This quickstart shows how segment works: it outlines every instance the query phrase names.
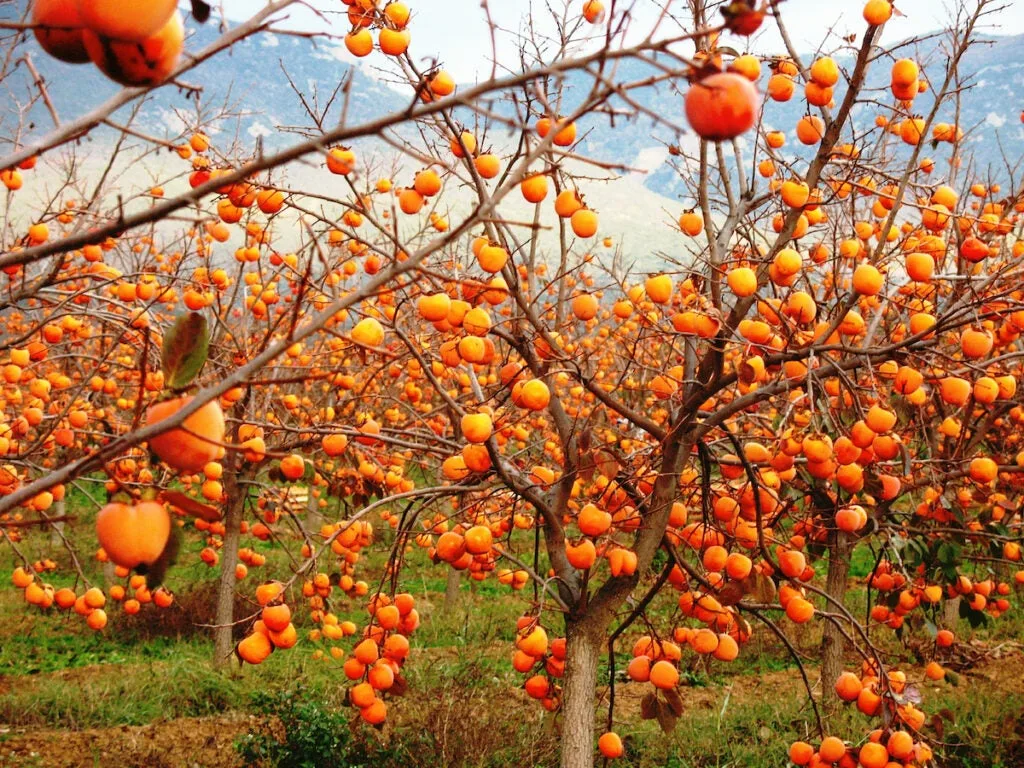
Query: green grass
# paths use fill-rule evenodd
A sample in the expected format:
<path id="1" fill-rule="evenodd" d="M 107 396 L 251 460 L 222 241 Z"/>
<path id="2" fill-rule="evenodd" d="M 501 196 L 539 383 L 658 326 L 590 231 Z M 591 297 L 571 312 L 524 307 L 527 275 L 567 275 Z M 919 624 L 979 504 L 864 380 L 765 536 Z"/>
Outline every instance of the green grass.
<path id="1" fill-rule="evenodd" d="M 313 658 L 313 646 L 304 639 L 295 649 L 275 653 L 261 667 L 221 672 L 212 668 L 212 643 L 205 631 L 191 627 L 190 616 L 177 614 L 173 632 L 156 631 L 147 622 L 149 607 L 131 621 L 111 607 L 111 623 L 103 633 L 88 631 L 80 617 L 41 613 L 24 605 L 18 591 L 0 585 L 0 724 L 15 731 L 0 736 L 0 764 L 4 764 L 3 746 L 18 739 L 17 729 L 109 729 L 231 713 L 261 715 L 261 696 L 302 688 L 302 697 L 316 704 L 309 715 L 332 723 L 352 715 L 343 705 L 346 683 L 338 661 Z M 478 768 L 557 765 L 557 720 L 517 691 L 523 680 L 510 666 L 516 618 L 529 608 L 532 590 L 514 594 L 491 578 L 481 583 L 462 578 L 459 602 L 447 611 L 442 607 L 448 574 L 416 547 L 410 555 L 400 588 L 415 594 L 424 621 L 412 640 L 413 652 L 406 668 L 411 693 L 390 703 L 393 716 L 384 732 L 356 728 L 358 749 L 374 754 L 374 766 L 464 766 Z M 671 735 L 637 716 L 640 686 L 621 686 L 616 728 L 627 740 L 629 765 L 674 768 L 764 768 L 781 766 L 790 741 L 807 737 L 812 718 L 794 660 L 764 627 L 754 624 L 755 636 L 732 665 L 699 661 L 684 672 L 686 710 Z M 962 678 L 960 685 L 928 684 L 923 706 L 929 716 L 948 708 L 955 719 L 942 721 L 943 765 L 952 768 L 1024 767 L 1024 684 L 991 689 L 989 682 Z M 216 581 L 220 571 L 197 563 L 198 538 L 193 536 L 166 579 L 180 597 L 170 611 L 184 611 L 188 591 Z M 1024 637 L 1024 617 L 1017 609 L 980 630 L 977 636 L 996 644 Z M 375 587 L 382 575 L 390 536 L 387 532 L 359 566 L 359 576 Z M 833 732 L 856 741 L 873 725 L 853 709 L 844 709 L 830 725 Z M 912 664 L 912 654 L 887 630 L 876 630 L 871 637 L 898 658 Z M 656 598 L 650 610 L 658 626 L 666 626 L 676 607 L 674 593 Z M 821 638 L 816 621 L 795 637 L 800 651 L 813 658 Z M 339 599 L 330 606 L 342 618 L 366 621 L 361 601 Z M 851 578 L 862 578 L 875 562 L 867 548 L 857 547 L 852 555 Z M 50 551 L 38 532 L 19 545 L 32 556 Z M 280 573 L 288 565 L 279 547 L 259 544 Z M 850 589 L 848 608 L 863 616 L 864 589 Z M 621 671 L 636 628 L 621 639 L 616 664 Z M 48 580 L 59 586 L 73 583 L 69 562 Z M 82 563 L 90 580 L 102 582 L 100 565 L 88 557 Z M 0 575 L 9 573 L 15 562 L 9 550 L 0 548 Z M 46 765 L 45 759 L 27 756 L 12 764 L 24 768 Z M 91 512 L 84 507 L 77 527 L 87 539 Z M 295 611 L 302 637 L 311 627 L 304 611 Z M 1008 672 L 1021 682 L 1019 655 Z M 603 662 L 599 680 L 607 681 L 607 665 Z M 247 584 L 254 586 L 261 577 L 254 573 Z"/>

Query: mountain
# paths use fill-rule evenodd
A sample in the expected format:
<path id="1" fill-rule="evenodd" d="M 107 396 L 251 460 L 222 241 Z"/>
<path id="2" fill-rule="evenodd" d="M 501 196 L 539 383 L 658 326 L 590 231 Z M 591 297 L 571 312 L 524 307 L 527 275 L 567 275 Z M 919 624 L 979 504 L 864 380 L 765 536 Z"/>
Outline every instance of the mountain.
<path id="1" fill-rule="evenodd" d="M 202 89 L 200 99 L 170 85 L 155 92 L 135 120 L 135 128 L 157 136 L 172 136 L 197 123 L 197 116 L 222 110 L 232 115 L 220 123 L 218 145 L 237 135 L 239 146 L 249 151 L 258 135 L 270 147 L 297 140 L 295 126 L 311 126 L 311 120 L 287 78 L 313 103 L 324 106 L 340 82 L 352 77 L 348 98 L 337 97 L 322 119 L 325 126 L 335 126 L 342 117 L 342 103 L 346 105 L 345 121 L 354 124 L 405 108 L 413 97 L 384 83 L 379 72 L 342 62 L 337 42 L 266 33 L 245 40 L 188 73 L 184 79 Z M 1024 128 L 1017 117 L 1024 106 L 1024 34 L 973 47 L 964 58 L 962 69 L 971 79 L 962 93 L 960 125 L 967 131 L 966 152 L 974 156 L 975 174 L 1006 180 L 1010 175 L 1003 157 L 1012 165 L 1024 157 Z M 581 151 L 590 157 L 648 172 L 633 178 L 671 205 L 686 204 L 686 184 L 667 161 L 669 144 L 678 144 L 689 151 L 696 144 L 692 136 L 680 137 L 646 117 L 612 120 L 606 115 L 595 115 L 580 121 Z M 92 66 L 68 66 L 45 55 L 31 39 L 25 44 L 46 81 L 51 98 L 63 116 L 78 115 L 92 109 L 118 89 Z M 795 125 L 806 108 L 799 91 L 789 103 L 768 105 L 766 123 L 787 133 L 786 155 L 806 159 L 812 151 L 801 146 L 795 136 Z M 682 96 L 687 84 L 683 79 L 634 92 L 646 109 L 682 124 Z M 939 82 L 946 53 L 934 40 L 901 52 L 922 63 L 924 74 Z M 199 25 L 190 20 L 187 50 L 198 51 L 217 38 L 216 24 Z M 887 88 L 889 74 L 887 62 L 877 62 L 867 82 L 881 103 L 893 103 Z M 617 80 L 636 81 L 659 71 L 646 62 L 624 61 L 617 64 Z M 566 78 L 566 110 L 588 93 L 586 76 L 577 72 Z M 49 115 L 38 101 L 28 113 L 28 134 L 44 133 L 52 127 Z M 8 87 L 21 100 L 34 91 L 29 76 L 21 66 L 20 79 L 8 77 Z M 936 159 L 935 180 L 943 177 L 949 157 L 949 144 L 923 151 Z M 853 117 L 858 131 L 866 130 L 878 111 L 876 106 L 859 106 Z M 932 94 L 930 90 L 918 97 L 913 109 L 924 114 L 931 108 Z M 497 113 L 513 114 L 512 105 L 499 102 L 492 107 Z M 952 122 L 953 106 L 945 106 L 939 118 Z M 124 123 L 130 115 L 127 106 L 114 119 Z M 626 109 L 622 99 L 612 98 L 610 108 Z M 490 139 L 499 149 L 504 139 L 500 135 Z M 851 59 L 837 58 L 841 67 L 850 67 Z M 838 104 L 844 94 L 840 84 L 834 97 Z M 0 135 L 12 133 L 9 126 L 0 125 Z"/>

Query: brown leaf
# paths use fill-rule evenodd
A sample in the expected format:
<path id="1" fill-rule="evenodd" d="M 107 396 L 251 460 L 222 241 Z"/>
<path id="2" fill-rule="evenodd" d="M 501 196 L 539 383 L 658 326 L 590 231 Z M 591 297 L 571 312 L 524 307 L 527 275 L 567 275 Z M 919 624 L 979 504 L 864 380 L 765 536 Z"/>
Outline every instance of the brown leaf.
<path id="1" fill-rule="evenodd" d="M 594 459 L 590 452 L 581 452 L 578 469 L 578 474 L 580 478 L 587 482 L 592 481 L 596 467 Z"/>
<path id="2" fill-rule="evenodd" d="M 681 695 L 677 688 L 671 688 L 663 691 L 665 697 L 666 703 L 670 710 L 676 717 L 680 717 L 683 713 L 684 709 L 684 703 Z"/>
<path id="3" fill-rule="evenodd" d="M 641 700 L 640 706 L 642 719 L 648 720 L 657 718 L 658 699 L 654 693 L 647 693 Z"/>
<path id="4" fill-rule="evenodd" d="M 585 452 L 589 451 L 592 445 L 592 430 L 588 427 L 580 431 L 578 439 L 578 444 L 581 452 Z"/>
<path id="5" fill-rule="evenodd" d="M 673 712 L 669 705 L 659 701 L 657 703 L 657 720 L 662 730 L 666 734 L 670 734 L 675 728 L 678 718 Z"/>
<path id="6" fill-rule="evenodd" d="M 408 685 L 404 676 L 398 674 L 394 676 L 394 681 L 392 685 L 388 690 L 388 693 L 394 696 L 403 696 L 408 690 Z"/>
<path id="7" fill-rule="evenodd" d="M 731 581 L 723 586 L 715 596 L 722 606 L 730 606 L 735 605 L 741 601 L 746 593 L 742 582 Z"/>
<path id="8" fill-rule="evenodd" d="M 777 591 L 774 583 L 770 578 L 759 572 L 755 572 L 749 576 L 742 583 L 746 593 L 752 597 L 757 603 L 773 603 L 776 597 Z"/>
<path id="9" fill-rule="evenodd" d="M 219 521 L 223 516 L 217 508 L 197 501 L 178 491 L 164 490 L 160 494 L 161 501 L 171 505 L 192 516 L 211 522 Z"/>
<path id="10" fill-rule="evenodd" d="M 616 458 L 612 453 L 602 450 L 596 450 L 593 455 L 596 468 L 600 474 L 609 479 L 614 479 L 620 470 L 620 466 Z"/>
<path id="11" fill-rule="evenodd" d="M 147 588 L 154 590 L 162 584 L 167 571 L 176 561 L 181 542 L 181 532 L 177 526 L 172 526 L 171 533 L 162 552 L 155 562 L 148 565 L 141 565 L 135 570 L 141 575 L 145 575 Z"/>

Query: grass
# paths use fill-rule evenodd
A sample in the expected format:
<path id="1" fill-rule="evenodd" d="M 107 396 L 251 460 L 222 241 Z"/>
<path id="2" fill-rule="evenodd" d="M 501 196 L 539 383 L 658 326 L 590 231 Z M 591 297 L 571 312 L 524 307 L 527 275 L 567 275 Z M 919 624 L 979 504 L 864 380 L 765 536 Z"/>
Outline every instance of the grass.
<path id="1" fill-rule="evenodd" d="M 175 621 L 153 626 L 148 611 L 129 619 L 113 609 L 110 626 L 102 634 L 89 631 L 77 616 L 43 615 L 25 607 L 15 589 L 0 587 L 0 728 L 0 764 L 29 768 L 48 764 L 46 755 L 20 754 L 13 763 L 5 762 L 4 746 L 17 743 L 22 730 L 52 729 L 69 735 L 84 729 L 102 729 L 114 739 L 119 728 L 195 718 L 224 718 L 226 713 L 262 718 L 267 695 L 285 694 L 301 684 L 302 699 L 315 705 L 299 714 L 323 725 L 352 717 L 344 703 L 345 681 L 338 661 L 314 659 L 309 643 L 275 654 L 261 666 L 226 673 L 213 670 L 211 638 L 191 625 L 219 572 L 198 564 L 190 548 L 167 577 L 178 593 Z M 424 622 L 413 639 L 413 654 L 406 668 L 411 694 L 390 704 L 392 715 L 383 733 L 356 726 L 346 748 L 371 757 L 374 766 L 461 766 L 481 768 L 557 765 L 558 743 L 557 720 L 518 691 L 523 680 L 509 664 L 516 618 L 525 610 L 532 593 L 512 595 L 493 578 L 480 583 L 463 578 L 458 604 L 446 611 L 443 604 L 447 573 L 412 551 L 402 588 L 415 594 Z M 676 768 L 766 768 L 782 765 L 789 742 L 806 736 L 812 718 L 793 657 L 762 627 L 755 627 L 755 637 L 732 666 L 700 661 L 684 671 L 686 711 L 671 734 L 663 734 L 656 723 L 639 718 L 640 685 L 618 685 L 616 728 L 628 743 L 625 765 Z M 929 715 L 948 710 L 954 719 L 941 719 L 942 764 L 951 768 L 1024 768 L 1024 678 L 1012 668 L 1005 686 L 997 678 L 961 678 L 960 685 L 928 684 L 923 706 Z M 1024 618 L 1014 610 L 977 635 L 994 644 L 1024 636 Z M 847 708 L 830 724 L 833 732 L 851 739 L 862 738 L 870 721 Z M 361 576 L 373 585 L 383 571 L 386 547 L 378 547 L 361 566 Z M 821 637 L 815 622 L 796 638 L 799 650 L 813 658 Z M 914 656 L 886 630 L 872 636 L 910 665 Z M 363 622 L 365 614 L 358 603 L 340 599 L 331 606 L 341 617 Z M 870 552 L 858 547 L 850 564 L 854 578 L 865 575 L 874 563 Z M 674 612 L 675 597 L 670 594 L 655 599 L 651 612 L 663 622 Z M 243 719 L 240 724 L 220 726 L 222 739 L 240 737 L 258 727 Z M 863 612 L 863 590 L 850 590 L 850 608 Z M 0 555 L 0 572 L 8 574 L 14 562 L 6 551 Z M 102 580 L 97 563 L 83 562 L 90 579 Z M 283 555 L 270 544 L 260 548 L 283 566 Z M 44 551 L 42 543 L 26 537 L 25 551 Z M 69 583 L 65 562 L 52 583 Z M 600 681 L 607 680 L 607 666 L 602 666 Z"/>

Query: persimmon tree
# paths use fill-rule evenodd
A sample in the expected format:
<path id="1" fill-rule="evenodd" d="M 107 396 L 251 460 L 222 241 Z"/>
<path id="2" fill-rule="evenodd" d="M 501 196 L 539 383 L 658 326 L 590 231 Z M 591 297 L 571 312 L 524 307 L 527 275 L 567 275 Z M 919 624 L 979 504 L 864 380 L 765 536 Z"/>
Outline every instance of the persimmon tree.
<path id="1" fill-rule="evenodd" d="M 1020 287 L 1019 197 L 971 177 L 958 110 L 962 60 L 995 8 L 984 0 L 957 7 L 936 55 L 918 61 L 916 40 L 884 47 L 880 37 L 895 8 L 886 0 L 869 0 L 852 39 L 826 33 L 815 59 L 805 61 L 789 40 L 784 5 L 668 3 L 639 35 L 632 10 L 594 0 L 559 4 L 514 39 L 517 61 L 500 61 L 497 24 L 490 75 L 467 87 L 417 51 L 416 20 L 404 3 L 348 2 L 347 51 L 381 65 L 410 101 L 406 110 L 349 124 L 342 99 L 322 107 L 296 93 L 310 117 L 299 141 L 271 151 L 218 143 L 217 117 L 201 106 L 181 133 L 158 138 L 112 120 L 113 112 L 179 80 L 244 37 L 272 29 L 292 2 L 280 0 L 189 56 L 173 3 L 121 30 L 106 3 L 36 2 L 5 40 L 34 99 L 44 102 L 57 125 L 43 136 L 13 128 L 0 164 L 10 203 L 32 191 L 37 162 L 62 153 L 73 161 L 81 136 L 103 129 L 116 135 L 106 174 L 89 180 L 71 163 L 44 205 L 9 206 L 0 264 L 6 274 L 2 526 L 19 564 L 12 581 L 41 610 L 75 609 L 94 630 L 107 624 L 110 597 L 127 614 L 173 602 L 167 565 L 194 556 L 220 569 L 214 660 L 263 663 L 274 650 L 309 642 L 351 682 L 349 700 L 371 725 L 384 722 L 389 701 L 407 688 L 402 672 L 420 616 L 402 581 L 418 546 L 439 566 L 498 580 L 524 598 L 512 659 L 527 692 L 561 722 L 564 767 L 593 765 L 599 690 L 604 714 L 596 749 L 608 759 L 625 752 L 615 717 L 615 686 L 648 685 L 641 712 L 669 731 L 686 706 L 679 670 L 686 654 L 734 662 L 754 631 L 768 632 L 794 653 L 813 708 L 807 740 L 792 745 L 792 763 L 877 766 L 932 758 L 912 678 L 889 665 L 881 632 L 927 632 L 926 676 L 941 678 L 951 609 L 976 624 L 1010 609 L 1004 566 L 1019 561 L 1018 481 Z M 677 229 L 678 252 L 645 274 L 585 197 L 628 167 L 588 151 L 587 135 L 613 134 L 624 120 L 673 137 L 667 152 L 690 201 L 654 225 Z M 30 31 L 51 56 L 93 64 L 128 87 L 91 112 L 63 123 L 24 47 Z M 73 484 L 97 505 L 96 535 L 120 582 L 105 591 L 88 583 L 74 514 L 52 511 Z M 803 623 L 822 622 L 822 714 L 794 644 Z M 23 550 L 24 528 L 57 526 L 74 586 L 50 587 L 58 555 Z M 120 165 L 160 150 L 169 158 L 152 185 L 127 190 L 109 178 Z M 386 572 L 372 585 L 355 570 L 377 524 L 393 528 Z M 852 547 L 874 555 L 863 616 L 847 601 Z M 829 713 L 838 701 L 854 702 L 867 718 L 863 733 L 829 735 Z M 783 51 L 740 54 L 761 28 L 775 27 Z M 339 620 L 335 607 L 352 598 L 368 608 L 366 626 Z M 274 540 L 288 566 L 269 567 L 250 539 Z M 323 165 L 316 185 L 289 171 L 300 161 Z M 288 504 L 291 484 L 310 488 L 310 510 Z M 673 95 L 674 113 L 646 106 L 650 94 Z M 233 614 L 237 591 L 252 602 L 248 616 Z M 871 71 L 889 74 L 885 90 L 868 87 Z M 782 104 L 807 106 L 793 124 Z"/>

